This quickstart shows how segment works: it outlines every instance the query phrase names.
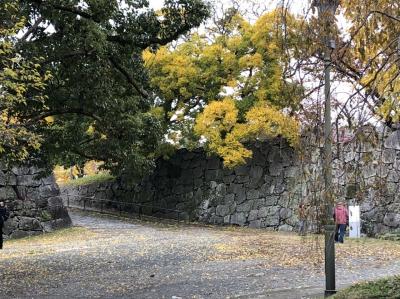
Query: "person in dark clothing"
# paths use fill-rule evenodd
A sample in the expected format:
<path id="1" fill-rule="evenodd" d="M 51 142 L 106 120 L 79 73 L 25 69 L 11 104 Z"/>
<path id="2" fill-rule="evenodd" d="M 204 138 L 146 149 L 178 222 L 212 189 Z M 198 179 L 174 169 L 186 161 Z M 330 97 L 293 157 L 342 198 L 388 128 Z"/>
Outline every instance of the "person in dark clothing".
<path id="1" fill-rule="evenodd" d="M 4 223 L 6 222 L 9 217 L 9 213 L 3 201 L 0 201 L 0 249 L 4 248 L 3 247 L 3 231 L 2 231 Z"/>

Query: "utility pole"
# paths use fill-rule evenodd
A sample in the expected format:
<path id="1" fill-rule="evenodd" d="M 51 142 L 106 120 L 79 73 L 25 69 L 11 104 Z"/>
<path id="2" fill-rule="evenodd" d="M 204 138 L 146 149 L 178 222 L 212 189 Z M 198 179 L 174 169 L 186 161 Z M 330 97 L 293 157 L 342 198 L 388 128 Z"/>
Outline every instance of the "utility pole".
<path id="1" fill-rule="evenodd" d="M 325 225 L 325 276 L 326 280 L 325 291 L 325 296 L 336 294 L 335 267 L 335 246 L 334 237 L 336 228 L 332 219 L 334 201 L 332 191 L 332 133 L 331 112 L 330 89 L 330 76 L 331 66 L 330 55 L 333 48 L 334 50 L 334 41 L 331 40 L 330 27 L 334 20 L 335 11 L 339 4 L 339 0 L 314 0 L 312 4 L 318 9 L 318 17 L 323 22 L 324 56 L 324 92 L 325 100 L 324 123 L 324 147 L 323 168 L 323 172 L 325 188 L 324 196 L 326 224 Z"/>

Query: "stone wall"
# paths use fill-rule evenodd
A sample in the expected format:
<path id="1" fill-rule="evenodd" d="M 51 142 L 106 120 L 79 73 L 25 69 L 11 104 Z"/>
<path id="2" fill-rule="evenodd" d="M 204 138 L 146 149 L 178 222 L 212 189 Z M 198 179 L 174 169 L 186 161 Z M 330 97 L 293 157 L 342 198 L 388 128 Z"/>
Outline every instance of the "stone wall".
<path id="1" fill-rule="evenodd" d="M 227 224 L 285 230 L 293 230 L 297 223 L 297 216 L 295 212 L 299 199 L 288 191 L 296 189 L 296 173 L 299 168 L 293 149 L 289 148 L 284 142 L 277 140 L 275 142 L 261 143 L 253 147 L 253 157 L 247 165 L 230 170 L 223 168 L 222 160 L 217 157 L 208 157 L 202 149 L 190 152 L 186 150 L 180 150 L 171 159 L 158 161 L 157 166 L 153 174 L 139 184 L 131 188 L 122 187 L 116 183 L 104 183 L 87 186 L 71 187 L 63 187 L 61 191 L 65 200 L 69 196 L 70 202 L 78 203 L 79 196 L 91 197 L 101 199 L 105 198 L 130 201 L 148 206 L 153 206 L 153 209 L 144 209 L 147 214 L 163 213 L 158 207 L 185 211 L 183 218 L 217 224 Z M 171 217 L 176 216 L 174 212 L 168 211 Z"/>
<path id="2" fill-rule="evenodd" d="M 6 205 L 10 212 L 10 219 L 4 224 L 3 232 L 5 239 L 9 238 L 22 237 L 40 234 L 57 228 L 69 226 L 71 221 L 59 195 L 59 189 L 52 175 L 45 178 L 37 179 L 38 169 L 22 167 L 10 170 L 4 169 L 0 169 L 0 200 L 5 201 Z"/>
<path id="3" fill-rule="evenodd" d="M 201 149 L 190 152 L 186 150 L 179 150 L 170 160 L 159 160 L 153 174 L 132 188 L 122 187 L 123 184 L 107 183 L 76 188 L 67 188 L 62 191 L 65 199 L 67 194 L 128 201 L 147 205 L 146 212 L 150 214 L 162 214 L 158 207 L 185 211 L 185 218 L 218 224 L 227 224 L 290 231 L 298 228 L 297 208 L 299 203 L 309 204 L 311 208 L 309 214 L 309 223 L 314 229 L 318 222 L 319 214 L 323 209 L 322 194 L 323 179 L 320 152 L 319 147 L 311 147 L 301 154 L 291 149 L 283 140 L 274 140 L 269 142 L 253 144 L 253 158 L 245 165 L 232 170 L 224 169 L 220 158 L 207 156 Z M 360 134 L 356 133 L 350 141 L 336 144 L 333 168 L 333 177 L 335 198 L 345 199 L 349 204 L 360 204 L 362 213 L 362 230 L 370 235 L 380 234 L 392 230 L 400 228 L 400 193 L 398 187 L 400 171 L 400 132 L 387 133 L 383 139 L 378 138 L 375 132 L 366 129 Z"/>

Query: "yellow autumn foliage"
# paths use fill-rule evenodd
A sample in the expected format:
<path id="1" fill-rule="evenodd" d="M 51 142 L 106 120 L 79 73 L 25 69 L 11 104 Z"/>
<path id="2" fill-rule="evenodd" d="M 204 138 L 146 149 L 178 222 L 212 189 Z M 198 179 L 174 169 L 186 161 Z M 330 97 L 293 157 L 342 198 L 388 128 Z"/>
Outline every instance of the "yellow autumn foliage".
<path id="1" fill-rule="evenodd" d="M 280 16 L 282 12 L 277 10 L 263 15 L 254 24 L 235 14 L 224 26 L 225 33 L 216 33 L 210 30 L 210 35 L 192 34 L 188 40 L 174 47 L 163 46 L 155 53 L 147 49 L 142 55 L 149 73 L 152 86 L 160 92 L 161 108 L 167 122 L 173 123 L 168 138 L 181 146 L 188 146 L 188 135 L 198 139 L 201 135 L 205 138 L 207 149 L 223 158 L 225 166 L 232 167 L 244 163 L 253 153 L 245 147 L 244 142 L 263 138 L 284 137 L 293 147 L 298 143 L 298 123 L 279 110 L 286 108 L 295 112 L 302 97 L 303 91 L 300 85 L 294 80 L 289 80 L 285 77 L 283 69 L 289 61 L 284 45 L 293 46 L 298 36 L 298 29 L 302 21 L 287 13 L 288 28 L 282 28 Z"/>
<path id="2" fill-rule="evenodd" d="M 245 163 L 247 159 L 252 157 L 252 151 L 246 148 L 243 142 L 251 140 L 256 140 L 272 138 L 280 136 L 288 140 L 289 144 L 294 147 L 298 145 L 299 141 L 299 124 L 295 119 L 287 116 L 277 109 L 270 106 L 265 102 L 260 102 L 252 108 L 246 114 L 246 121 L 243 123 L 238 123 L 238 110 L 235 105 L 235 102 L 230 98 L 226 98 L 222 101 L 215 101 L 209 104 L 196 120 L 195 129 L 196 134 L 204 137 L 207 141 L 207 147 L 210 152 L 214 153 L 223 158 L 225 167 L 231 168 Z"/>
<path id="3" fill-rule="evenodd" d="M 376 112 L 385 119 L 390 119 L 395 122 L 400 120 L 400 63 L 399 65 L 400 8 L 398 0 L 366 0 L 362 1 L 344 0 L 340 2 L 343 14 L 347 19 L 350 24 L 349 32 L 352 37 L 345 54 L 343 58 L 354 69 L 359 70 L 359 82 L 369 94 L 375 94 L 383 105 L 376 107 Z"/>

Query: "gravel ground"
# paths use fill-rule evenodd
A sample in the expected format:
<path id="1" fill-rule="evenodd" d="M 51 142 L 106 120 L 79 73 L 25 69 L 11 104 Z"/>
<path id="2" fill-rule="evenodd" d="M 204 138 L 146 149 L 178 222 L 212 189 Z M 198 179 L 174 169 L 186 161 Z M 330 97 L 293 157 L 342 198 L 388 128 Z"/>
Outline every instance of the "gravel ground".
<path id="1" fill-rule="evenodd" d="M 228 228 L 194 225 L 176 225 L 126 220 L 96 214 L 71 211 L 74 228 L 36 237 L 5 242 L 5 250 L 0 251 L 0 298 L 175 298 L 302 298 L 317 297 L 324 290 L 324 281 L 321 248 L 322 241 L 313 236 L 301 238 L 293 234 L 272 232 L 243 228 Z M 337 248 L 337 283 L 339 287 L 363 280 L 375 279 L 383 276 L 400 274 L 400 243 L 372 240 L 354 241 L 347 240 Z"/>

